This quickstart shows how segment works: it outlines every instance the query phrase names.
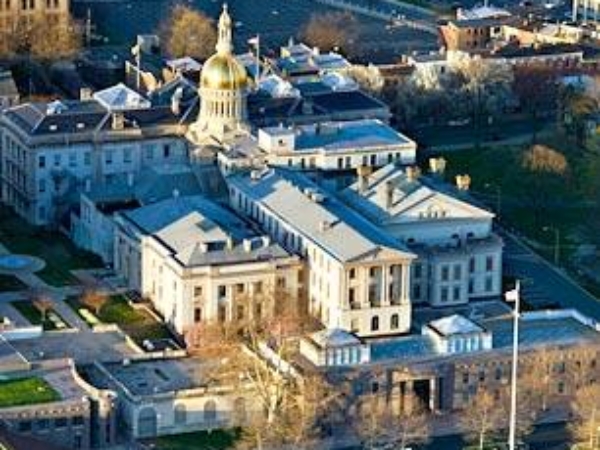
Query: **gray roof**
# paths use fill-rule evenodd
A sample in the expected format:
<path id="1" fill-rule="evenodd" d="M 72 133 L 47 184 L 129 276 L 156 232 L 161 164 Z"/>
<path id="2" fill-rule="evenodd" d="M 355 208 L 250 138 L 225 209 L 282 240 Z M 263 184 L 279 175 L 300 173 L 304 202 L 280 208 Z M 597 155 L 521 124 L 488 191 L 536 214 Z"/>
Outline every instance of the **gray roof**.
<path id="1" fill-rule="evenodd" d="M 277 244 L 271 243 L 269 239 L 261 237 L 252 231 L 252 225 L 245 221 L 229 210 L 201 196 L 191 196 L 168 199 L 121 214 L 137 227 L 142 233 L 153 236 L 172 252 L 172 257 L 185 266 L 217 265 L 285 258 L 290 255 Z"/>
<path id="2" fill-rule="evenodd" d="M 409 144 L 413 141 L 379 120 L 366 119 L 346 122 L 329 122 L 320 124 L 300 126 L 296 129 L 295 150 L 300 151 L 314 149 L 322 149 L 326 151 L 345 151 L 358 148 L 367 148 Z M 269 127 L 264 130 L 270 134 L 276 134 L 282 131 L 280 127 Z"/>
<path id="3" fill-rule="evenodd" d="M 398 242 L 358 214 L 345 206 L 333 197 L 329 196 L 305 176 L 285 169 L 269 169 L 258 179 L 253 179 L 248 173 L 236 174 L 227 180 L 256 202 L 261 204 L 283 220 L 289 227 L 293 228 L 306 239 L 310 240 L 339 261 L 346 262 L 359 260 L 375 254 L 384 249 L 397 252 L 401 256 L 410 258 L 414 255 Z M 322 195 L 324 201 L 316 201 L 307 194 L 308 191 Z"/>
<path id="4" fill-rule="evenodd" d="M 409 178 L 404 169 L 392 163 L 385 166 L 368 176 L 366 188 L 361 193 L 359 180 L 341 192 L 341 197 L 347 204 L 363 213 L 377 223 L 382 223 L 388 220 L 399 216 L 418 205 L 433 199 L 446 203 L 450 202 L 468 211 L 468 218 L 476 218 L 491 219 L 494 215 L 488 211 L 466 201 L 450 191 L 449 186 L 423 176 L 413 179 Z M 386 195 L 382 195 L 382 190 L 388 187 L 392 187 L 392 204 L 388 208 Z M 449 217 L 445 220 L 458 219 L 462 217 Z"/>
<path id="5" fill-rule="evenodd" d="M 600 344 L 600 333 L 591 326 L 583 323 L 573 316 L 569 316 L 571 311 L 567 310 L 561 315 L 543 317 L 538 313 L 523 313 L 520 325 L 519 344 L 524 349 L 543 346 L 572 345 L 590 342 Z M 386 360 L 403 359 L 429 359 L 437 357 L 460 357 L 468 354 L 458 353 L 451 355 L 438 353 L 431 337 L 425 335 L 411 336 L 371 341 L 371 359 L 374 363 Z M 478 354 L 509 350 L 512 346 L 512 339 L 513 333 L 512 324 L 513 320 L 511 314 L 479 321 L 482 328 L 491 333 L 493 338 L 493 350 L 479 352 Z"/>
<path id="6" fill-rule="evenodd" d="M 0 70 L 0 97 L 16 97 L 20 95 L 18 90 L 11 72 L 7 71 Z"/>

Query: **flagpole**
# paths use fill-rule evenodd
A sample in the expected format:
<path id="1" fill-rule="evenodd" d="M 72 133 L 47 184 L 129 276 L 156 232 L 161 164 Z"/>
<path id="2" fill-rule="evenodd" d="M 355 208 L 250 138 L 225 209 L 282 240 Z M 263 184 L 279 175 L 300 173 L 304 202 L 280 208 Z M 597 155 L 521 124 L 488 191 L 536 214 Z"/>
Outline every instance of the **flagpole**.
<path id="1" fill-rule="evenodd" d="M 518 350 L 519 328 L 520 304 L 520 282 L 517 280 L 515 289 L 516 293 L 514 310 L 513 313 L 513 346 L 512 365 L 511 388 L 510 420 L 509 427 L 509 450 L 516 450 L 516 426 L 517 404 L 517 387 L 518 365 Z"/>
<path id="2" fill-rule="evenodd" d="M 256 68 L 255 81 L 256 87 L 258 90 L 260 79 L 260 36 L 258 33 L 256 36 Z"/>

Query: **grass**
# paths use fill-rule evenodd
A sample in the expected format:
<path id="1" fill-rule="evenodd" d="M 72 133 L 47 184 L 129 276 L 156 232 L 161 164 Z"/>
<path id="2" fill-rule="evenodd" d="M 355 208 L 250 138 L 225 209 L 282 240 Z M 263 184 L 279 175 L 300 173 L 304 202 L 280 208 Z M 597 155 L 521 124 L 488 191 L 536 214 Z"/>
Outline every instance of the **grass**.
<path id="1" fill-rule="evenodd" d="M 0 242 L 8 248 L 12 253 L 33 255 L 42 258 L 46 263 L 46 267 L 36 274 L 50 285 L 59 286 L 73 284 L 77 281 L 70 272 L 70 270 L 100 267 L 102 262 L 94 255 L 76 248 L 67 237 L 57 232 L 30 225 L 10 209 L 6 207 L 0 207 Z"/>
<path id="2" fill-rule="evenodd" d="M 156 450 L 186 450 L 190 449 L 207 450 L 221 450 L 233 448 L 234 445 L 240 434 L 239 430 L 217 430 L 210 432 L 205 431 L 161 437 L 154 441 Z"/>
<path id="3" fill-rule="evenodd" d="M 0 274 L 0 292 L 15 291 L 25 290 L 28 286 L 22 282 L 15 276 L 9 275 Z"/>
<path id="4" fill-rule="evenodd" d="M 43 329 L 47 331 L 56 330 L 56 325 L 50 320 L 43 320 L 41 312 L 37 308 L 31 301 L 21 300 L 23 301 L 14 301 L 10 304 L 26 319 L 33 325 L 42 325 Z M 58 315 L 55 310 L 50 309 L 47 314 L 51 312 Z M 68 326 L 66 322 L 62 321 Z"/>
<path id="5" fill-rule="evenodd" d="M 597 233 L 600 208 L 597 193 L 598 180 L 600 176 L 600 158 L 574 149 L 571 143 L 555 135 L 545 143 L 562 152 L 567 158 L 569 169 L 565 177 L 528 172 L 520 167 L 524 146 L 509 146 L 501 148 L 484 148 L 450 152 L 444 155 L 448 162 L 446 179 L 452 181 L 456 174 L 469 173 L 472 179 L 471 188 L 472 195 L 484 201 L 493 209 L 497 209 L 498 192 L 501 196 L 501 223 L 507 228 L 515 230 L 525 237 L 530 245 L 547 260 L 553 261 L 555 244 L 555 227 L 560 233 L 560 264 L 577 277 L 577 269 L 573 254 L 581 244 L 600 245 L 600 237 Z M 584 286 L 594 293 L 600 293 L 600 286 L 592 287 L 593 281 L 587 280 Z"/>
<path id="6" fill-rule="evenodd" d="M 60 395 L 44 380 L 40 378 L 30 377 L 14 380 L 0 381 L 0 408 L 33 404 L 54 402 L 60 400 Z"/>
<path id="7" fill-rule="evenodd" d="M 145 311 L 134 309 L 122 295 L 112 295 L 102 307 L 96 316 L 103 324 L 116 324 L 136 342 L 139 344 L 148 339 L 154 340 L 161 339 L 168 339 L 172 338 L 171 334 L 164 324 L 158 322 Z M 81 303 L 77 297 L 68 297 L 66 302 L 83 320 L 87 320 L 81 314 L 79 310 L 87 307 Z"/>

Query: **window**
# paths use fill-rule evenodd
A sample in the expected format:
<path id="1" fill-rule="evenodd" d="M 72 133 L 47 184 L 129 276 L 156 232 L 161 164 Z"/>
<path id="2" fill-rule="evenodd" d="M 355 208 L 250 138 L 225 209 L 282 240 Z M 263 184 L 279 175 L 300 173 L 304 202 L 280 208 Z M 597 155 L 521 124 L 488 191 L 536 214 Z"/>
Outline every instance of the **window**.
<path id="1" fill-rule="evenodd" d="M 379 329 L 379 318 L 378 316 L 374 316 L 371 320 L 371 331 L 378 331 Z"/>
<path id="2" fill-rule="evenodd" d="M 441 295 L 440 293 L 441 301 L 443 302 L 447 302 L 448 300 L 448 288 L 446 287 L 442 287 L 441 290 Z"/>
<path id="3" fill-rule="evenodd" d="M 457 301 L 460 299 L 461 294 L 461 290 L 459 286 L 455 286 L 453 290 L 453 298 L 456 302 Z"/>
<path id="4" fill-rule="evenodd" d="M 170 145 L 169 144 L 165 144 L 163 147 L 163 157 L 165 158 L 169 158 L 171 153 Z"/>
<path id="5" fill-rule="evenodd" d="M 18 430 L 21 432 L 26 432 L 31 431 L 32 427 L 32 425 L 31 421 L 27 420 L 26 421 L 22 421 L 18 423 Z"/>
<path id="6" fill-rule="evenodd" d="M 377 381 L 373 381 L 371 385 L 371 392 L 373 393 L 377 393 L 379 391 L 379 387 L 380 387 L 378 382 Z"/>
<path id="7" fill-rule="evenodd" d="M 469 294 L 473 294 L 474 292 L 474 280 L 470 279 L 468 285 L 468 290 Z"/>
<path id="8" fill-rule="evenodd" d="M 391 317 L 390 329 L 398 329 L 399 327 L 399 318 L 398 314 L 393 314 Z"/>
<path id="9" fill-rule="evenodd" d="M 76 157 L 77 156 L 76 153 L 72 152 L 69 154 L 68 161 L 69 159 L 69 167 L 75 167 L 77 162 Z"/>
<path id="10" fill-rule="evenodd" d="M 40 419 L 36 422 L 38 431 L 39 430 L 45 430 L 49 428 L 49 420 L 44 418 Z"/>
<path id="11" fill-rule="evenodd" d="M 131 163 L 132 161 L 132 152 L 130 148 L 125 148 L 123 151 L 123 159 L 124 163 Z"/>
<path id="12" fill-rule="evenodd" d="M 503 375 L 503 371 L 501 366 L 497 366 L 495 370 L 495 379 L 496 381 L 500 381 L 501 380 Z"/>
<path id="13" fill-rule="evenodd" d="M 194 296 L 197 297 L 201 297 L 203 294 L 203 290 L 202 286 L 195 286 L 194 289 Z"/>
<path id="14" fill-rule="evenodd" d="M 242 283 L 237 283 L 235 289 L 237 294 L 243 294 L 244 292 L 244 284 Z"/>
<path id="15" fill-rule="evenodd" d="M 481 383 L 485 382 L 486 375 L 484 370 L 480 370 L 479 375 L 479 382 Z"/>
<path id="16" fill-rule="evenodd" d="M 220 285 L 218 288 L 218 296 L 219 298 L 223 298 L 226 297 L 227 293 L 227 290 L 225 285 Z"/>
<path id="17" fill-rule="evenodd" d="M 57 153 L 55 154 L 54 155 L 54 166 L 56 167 L 60 166 L 61 162 L 61 155 Z"/>
<path id="18" fill-rule="evenodd" d="M 489 272 L 494 270 L 494 260 L 493 256 L 488 256 L 486 259 L 486 271 L 488 271 Z"/>
<path id="19" fill-rule="evenodd" d="M 349 278 L 351 279 L 355 279 L 356 277 L 356 270 L 355 268 L 351 268 L 349 271 Z"/>
<path id="20" fill-rule="evenodd" d="M 471 257 L 469 263 L 469 272 L 471 273 L 475 272 L 475 258 L 473 257 Z"/>
<path id="21" fill-rule="evenodd" d="M 222 323 L 226 321 L 227 315 L 227 310 L 225 305 L 219 305 L 218 312 L 218 321 Z"/>
<path id="22" fill-rule="evenodd" d="M 348 293 L 348 300 L 351 307 L 352 308 L 354 309 L 357 305 L 355 305 L 356 300 L 355 296 L 356 292 L 355 293 L 355 288 L 349 288 Z"/>
<path id="23" fill-rule="evenodd" d="M 442 281 L 448 281 L 450 278 L 450 267 L 446 266 L 442 266 Z"/>
<path id="24" fill-rule="evenodd" d="M 113 160 L 113 151 L 111 150 L 107 150 L 105 157 L 105 163 L 108 164 L 112 164 Z"/>
<path id="25" fill-rule="evenodd" d="M 67 419 L 63 417 L 61 418 L 55 418 L 54 420 L 54 424 L 55 428 L 63 428 L 67 426 Z"/>
<path id="26" fill-rule="evenodd" d="M 38 167 L 41 168 L 45 168 L 46 166 L 46 159 L 44 155 L 40 155 L 38 158 Z"/>
<path id="27" fill-rule="evenodd" d="M 286 287 L 286 279 L 283 277 L 277 277 L 276 284 L 278 288 L 282 288 L 282 289 Z"/>
<path id="28" fill-rule="evenodd" d="M 261 318 L 262 314 L 262 305 L 261 303 L 257 303 L 255 306 L 255 317 L 257 318 Z"/>
<path id="29" fill-rule="evenodd" d="M 85 152 L 84 155 L 84 164 L 85 166 L 89 166 L 91 163 L 91 152 Z"/>
<path id="30" fill-rule="evenodd" d="M 414 265 L 414 272 L 413 277 L 416 279 L 420 279 L 422 275 L 422 265 L 417 263 L 417 264 Z"/>
<path id="31" fill-rule="evenodd" d="M 38 192 L 43 193 L 46 191 L 46 180 L 44 179 L 40 179 L 38 182 Z"/>
<path id="32" fill-rule="evenodd" d="M 468 372 L 464 372 L 462 378 L 463 384 L 468 384 L 469 382 L 469 374 Z"/>
<path id="33" fill-rule="evenodd" d="M 237 308 L 237 320 L 243 320 L 244 316 L 244 306 L 242 305 L 238 305 Z"/>
<path id="34" fill-rule="evenodd" d="M 82 426 L 84 423 L 84 418 L 81 416 L 76 416 L 72 418 L 72 425 L 75 426 Z"/>
<path id="35" fill-rule="evenodd" d="M 493 281 L 492 277 L 487 276 L 485 280 L 485 289 L 487 292 L 491 292 L 493 289 Z"/>
<path id="36" fill-rule="evenodd" d="M 263 283 L 260 281 L 254 283 L 254 293 L 262 293 L 263 291 Z"/>
<path id="37" fill-rule="evenodd" d="M 565 385 L 563 381 L 559 381 L 557 385 L 557 393 L 560 394 L 564 394 L 565 392 Z"/>
<path id="38" fill-rule="evenodd" d="M 456 280 L 460 280 L 462 276 L 462 269 L 461 265 L 457 264 L 454 267 L 454 279 Z"/>
<path id="39" fill-rule="evenodd" d="M 145 147 L 145 156 L 147 160 L 152 160 L 154 156 L 154 149 L 152 146 L 149 146 Z"/>
<path id="40" fill-rule="evenodd" d="M 421 297 L 421 286 L 417 284 L 413 286 L 413 297 L 415 300 L 419 300 Z"/>
<path id="41" fill-rule="evenodd" d="M 201 322 L 202 318 L 202 310 L 200 307 L 196 307 L 194 310 L 194 322 Z"/>

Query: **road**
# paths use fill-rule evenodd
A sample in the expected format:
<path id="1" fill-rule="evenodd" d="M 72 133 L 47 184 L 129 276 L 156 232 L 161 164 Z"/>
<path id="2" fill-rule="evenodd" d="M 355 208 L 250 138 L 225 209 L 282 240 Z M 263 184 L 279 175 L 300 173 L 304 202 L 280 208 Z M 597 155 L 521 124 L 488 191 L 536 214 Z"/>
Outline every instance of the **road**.
<path id="1" fill-rule="evenodd" d="M 600 322 L 600 301 L 582 288 L 569 276 L 535 253 L 511 234 L 501 230 L 500 233 L 505 243 L 504 261 L 505 265 L 505 275 L 514 276 L 522 281 L 522 293 L 526 302 L 537 308 L 541 308 L 558 305 L 562 308 L 574 308 Z"/>

